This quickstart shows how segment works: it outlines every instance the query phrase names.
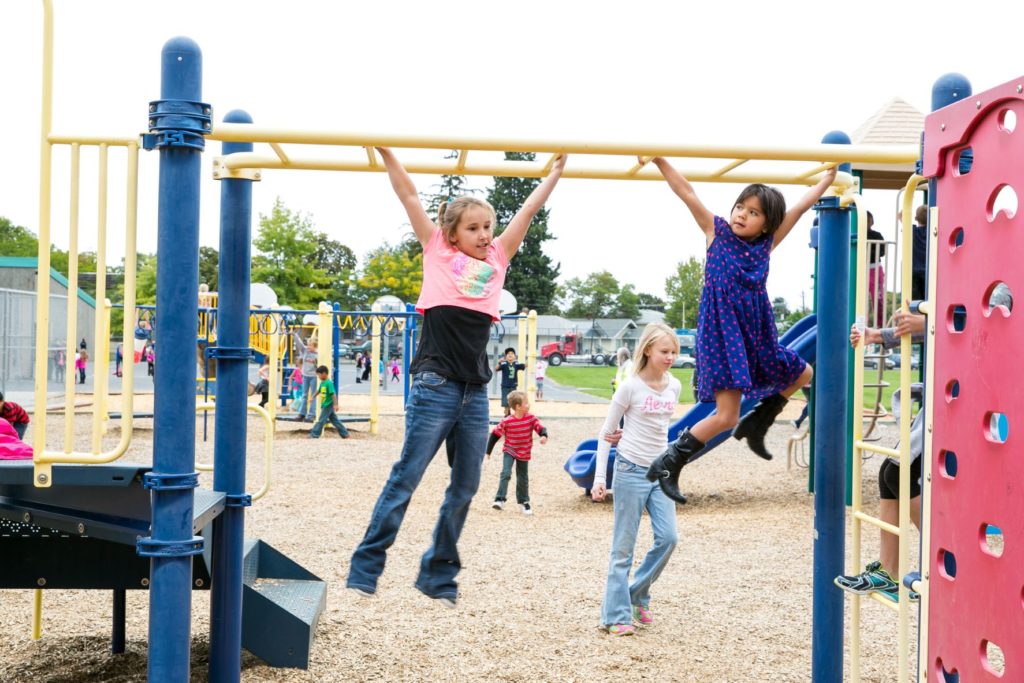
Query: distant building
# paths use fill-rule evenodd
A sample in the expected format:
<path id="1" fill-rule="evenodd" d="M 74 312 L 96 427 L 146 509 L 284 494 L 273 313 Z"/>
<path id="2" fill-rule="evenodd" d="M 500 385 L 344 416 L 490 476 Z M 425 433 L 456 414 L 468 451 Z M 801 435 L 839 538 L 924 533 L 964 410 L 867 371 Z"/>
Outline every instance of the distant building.
<path id="1" fill-rule="evenodd" d="M 34 358 L 37 329 L 36 293 L 38 286 L 38 258 L 0 256 L 0 389 L 6 390 L 7 382 L 34 381 Z M 50 303 L 47 342 L 50 349 L 49 367 L 50 379 L 55 379 L 57 353 L 66 347 L 67 333 L 68 280 L 51 267 L 50 272 Z M 84 337 L 91 355 L 95 354 L 96 346 L 94 336 L 96 316 L 96 301 L 90 296 L 78 288 L 75 347 Z"/>

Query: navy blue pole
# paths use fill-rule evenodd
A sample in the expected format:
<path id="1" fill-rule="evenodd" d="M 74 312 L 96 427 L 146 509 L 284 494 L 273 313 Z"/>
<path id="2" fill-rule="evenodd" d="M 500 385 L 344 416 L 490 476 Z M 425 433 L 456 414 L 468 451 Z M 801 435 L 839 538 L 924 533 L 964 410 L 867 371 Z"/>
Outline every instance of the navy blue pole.
<path id="1" fill-rule="evenodd" d="M 221 182 L 220 249 L 218 280 L 218 346 L 214 352 L 217 358 L 217 409 L 215 413 L 214 472 L 214 490 L 226 493 L 226 505 L 223 513 L 214 523 L 212 564 L 209 680 L 215 683 L 238 682 L 240 678 L 242 599 L 242 574 L 244 534 L 244 508 L 248 503 L 245 487 L 250 290 L 252 180 L 247 178 L 223 178 Z M 224 142 L 222 146 L 222 155 L 253 151 L 253 144 Z M 226 123 L 252 123 L 251 117 L 243 111 L 233 110 L 223 118 Z"/>
<path id="2" fill-rule="evenodd" d="M 812 682 L 817 683 L 843 683 L 843 666 L 844 594 L 833 585 L 833 578 L 843 573 L 845 545 L 845 488 L 847 428 L 847 352 L 849 329 L 848 293 L 850 228 L 850 211 L 839 207 L 838 197 L 825 197 L 818 205 L 819 228 L 818 273 L 817 367 L 815 375 L 814 470 L 815 512 L 814 535 L 812 635 Z M 841 132 L 831 132 L 823 138 L 822 143 L 849 144 L 849 138 Z M 842 164 L 838 170 L 850 172 L 850 164 Z"/>
<path id="3" fill-rule="evenodd" d="M 333 380 L 336 390 L 341 387 L 340 380 L 340 351 L 341 335 L 338 312 L 340 311 L 340 303 L 334 302 L 332 305 L 332 355 Z"/>
<path id="4" fill-rule="evenodd" d="M 404 346 L 403 357 L 403 406 L 408 405 L 411 382 L 409 371 L 412 362 L 416 344 L 416 315 L 407 315 L 405 327 L 404 325 L 403 342 Z M 405 306 L 407 314 L 415 314 L 415 305 L 407 303 Z"/>
<path id="5" fill-rule="evenodd" d="M 198 261 L 202 135 L 208 131 L 209 108 L 201 103 L 202 57 L 197 43 L 181 37 L 166 42 L 161 55 L 161 100 L 150 104 L 149 127 L 152 133 L 143 141 L 147 149 L 160 149 L 159 174 L 157 303 L 160 317 L 155 367 L 153 471 L 146 477 L 146 485 L 152 489 L 152 537 L 139 540 L 139 555 L 151 557 L 148 679 L 162 683 L 189 683 L 189 673 L 192 555 L 201 552 L 201 542 L 193 537 L 193 490 L 198 480 L 195 471 L 195 360 L 198 290 Z"/>

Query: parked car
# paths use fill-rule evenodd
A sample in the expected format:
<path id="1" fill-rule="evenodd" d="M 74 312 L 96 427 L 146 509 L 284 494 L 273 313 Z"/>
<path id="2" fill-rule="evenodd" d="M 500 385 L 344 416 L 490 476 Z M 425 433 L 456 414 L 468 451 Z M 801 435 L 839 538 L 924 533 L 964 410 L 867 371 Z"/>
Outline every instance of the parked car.
<path id="1" fill-rule="evenodd" d="M 872 369 L 877 370 L 879 366 L 879 359 L 875 358 L 866 358 L 864 362 L 865 367 Z M 884 359 L 886 369 L 889 370 L 893 369 L 897 367 L 897 362 L 893 360 L 893 356 L 889 356 Z"/>
<path id="2" fill-rule="evenodd" d="M 677 357 L 673 363 L 672 367 L 677 368 L 683 368 L 692 369 L 696 367 L 696 360 L 692 355 L 681 353 Z"/>
<path id="3" fill-rule="evenodd" d="M 342 358 L 350 359 L 354 358 L 355 352 L 352 347 L 352 346 L 346 343 L 339 343 L 338 348 L 339 356 Z"/>
<path id="4" fill-rule="evenodd" d="M 918 370 L 920 367 L 920 357 L 912 354 L 910 364 L 912 370 Z M 897 368 L 901 367 L 901 359 L 899 353 L 895 353 L 890 357 L 893 363 L 892 367 Z M 887 368 L 889 366 L 887 361 Z"/>

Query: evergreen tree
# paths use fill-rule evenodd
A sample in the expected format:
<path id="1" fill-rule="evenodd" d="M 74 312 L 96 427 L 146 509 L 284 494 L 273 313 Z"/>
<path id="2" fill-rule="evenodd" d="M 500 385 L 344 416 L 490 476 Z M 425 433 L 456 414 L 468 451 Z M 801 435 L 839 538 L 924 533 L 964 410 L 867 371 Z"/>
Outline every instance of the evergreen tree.
<path id="1" fill-rule="evenodd" d="M 554 238 L 548 228 L 549 209 L 543 207 L 536 215 L 518 252 L 511 261 L 504 287 L 515 296 L 520 306 L 535 310 L 542 314 L 556 312 L 557 281 L 560 273 L 560 263 L 552 265 L 552 260 L 544 253 L 543 243 Z M 487 198 L 496 211 L 497 223 L 502 231 L 508 224 L 533 190 L 540 184 L 541 178 L 496 177 Z M 534 153 L 505 152 L 505 160 L 530 161 L 535 159 Z"/>

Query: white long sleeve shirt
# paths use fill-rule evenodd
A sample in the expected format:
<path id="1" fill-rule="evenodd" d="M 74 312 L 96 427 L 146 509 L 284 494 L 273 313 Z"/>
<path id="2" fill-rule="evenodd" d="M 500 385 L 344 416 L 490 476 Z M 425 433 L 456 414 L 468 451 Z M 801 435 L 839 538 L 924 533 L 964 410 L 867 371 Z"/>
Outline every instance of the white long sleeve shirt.
<path id="1" fill-rule="evenodd" d="M 617 389 L 613 395 L 608 414 L 598 436 L 594 484 L 606 485 L 607 464 L 611 446 L 603 437 L 618 428 L 620 422 L 624 417 L 623 434 L 617 448 L 617 456 L 643 467 L 648 467 L 667 447 L 668 429 L 681 392 L 681 384 L 672 374 L 665 389 L 659 392 L 654 390 L 639 375 L 630 375 Z"/>

